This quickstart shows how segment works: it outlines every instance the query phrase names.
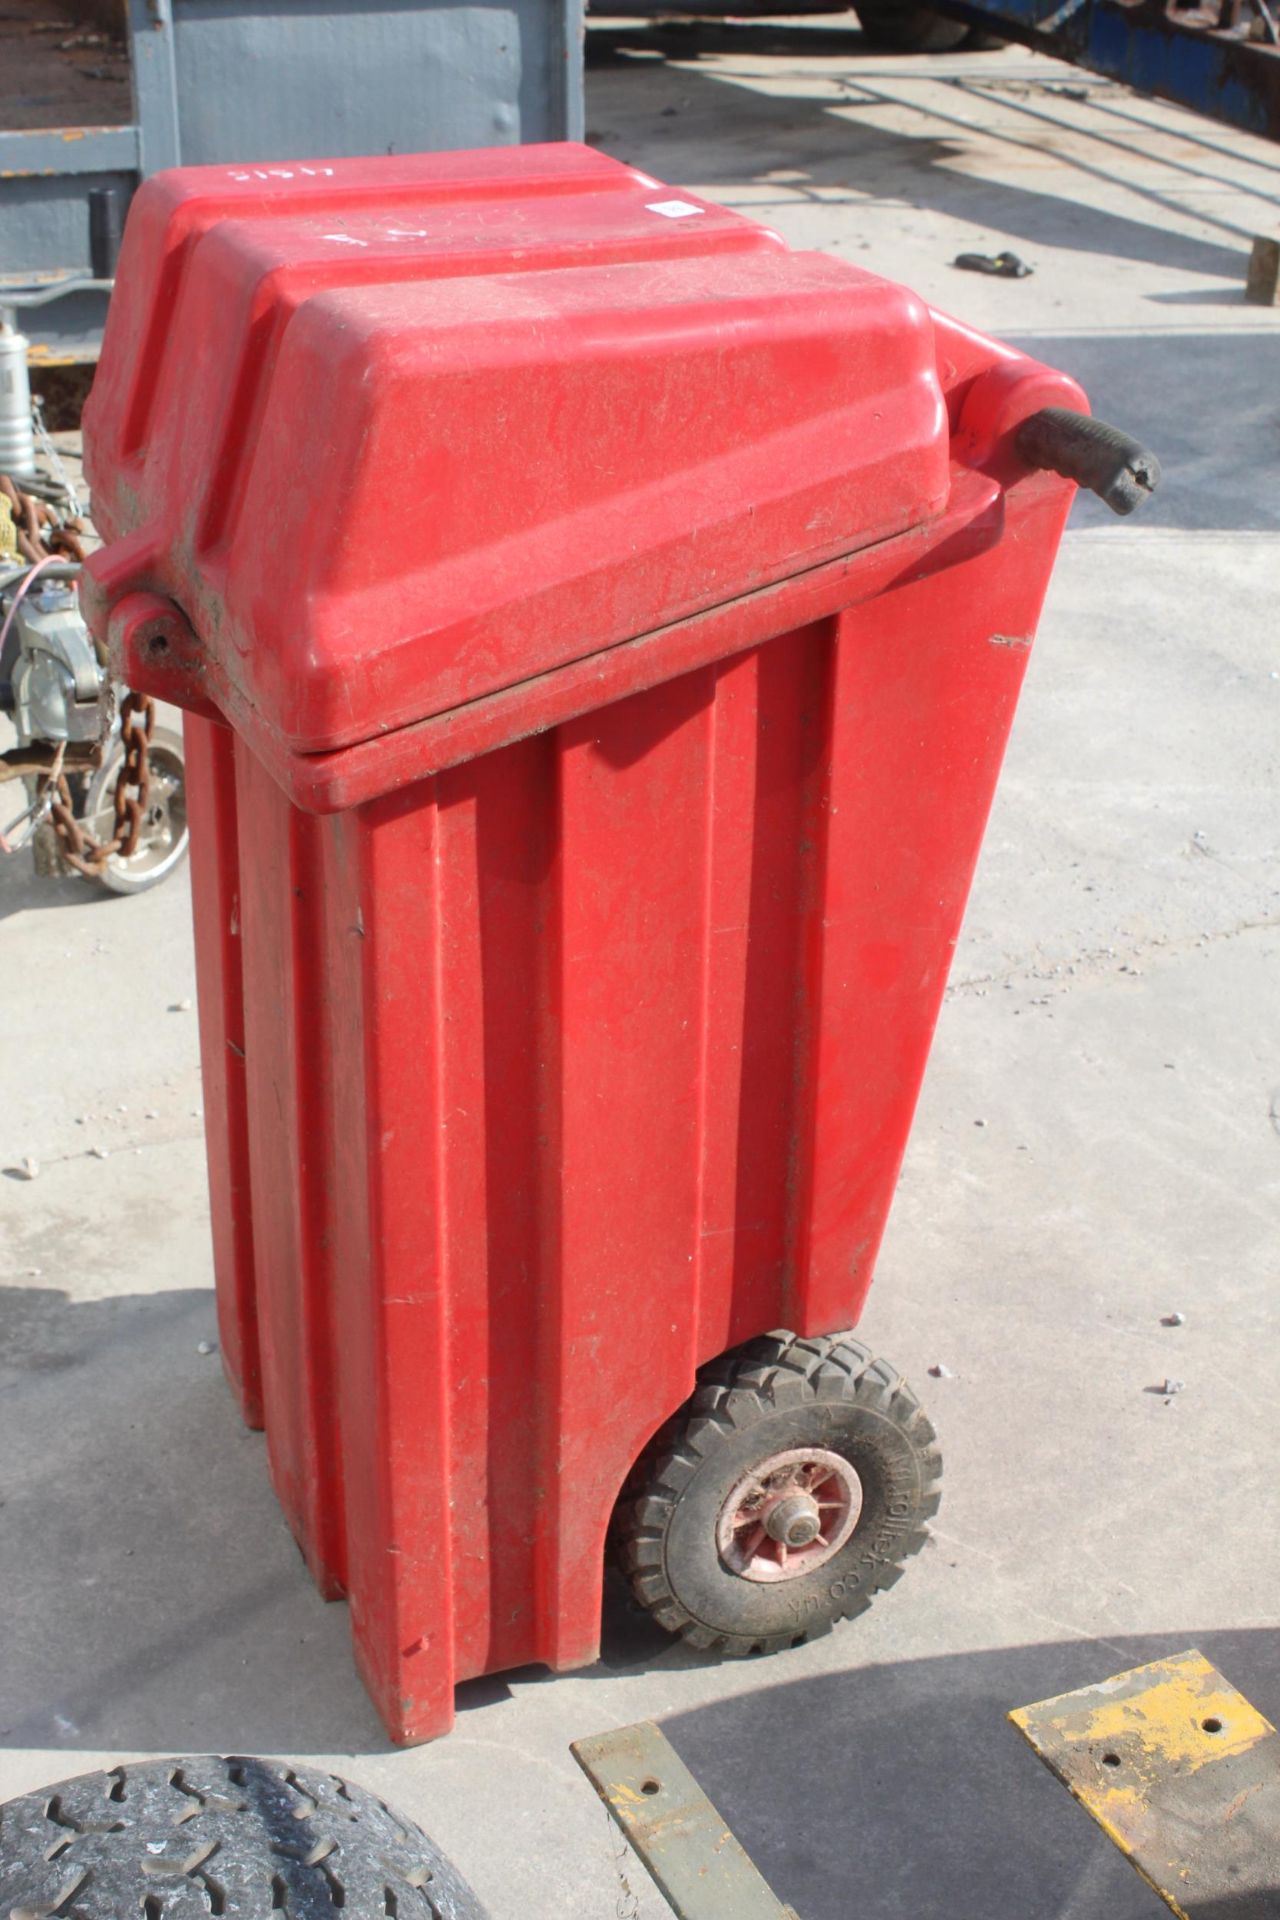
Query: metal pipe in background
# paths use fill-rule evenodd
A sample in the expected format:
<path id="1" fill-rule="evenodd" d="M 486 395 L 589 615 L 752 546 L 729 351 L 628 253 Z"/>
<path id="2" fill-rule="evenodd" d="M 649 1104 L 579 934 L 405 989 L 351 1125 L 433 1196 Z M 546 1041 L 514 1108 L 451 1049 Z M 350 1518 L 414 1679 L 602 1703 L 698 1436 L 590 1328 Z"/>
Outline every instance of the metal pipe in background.
<path id="1" fill-rule="evenodd" d="M 32 419 L 31 392 L 27 355 L 29 340 L 18 330 L 13 312 L 0 307 L 0 471 L 20 478 L 35 472 L 35 446 Z"/>

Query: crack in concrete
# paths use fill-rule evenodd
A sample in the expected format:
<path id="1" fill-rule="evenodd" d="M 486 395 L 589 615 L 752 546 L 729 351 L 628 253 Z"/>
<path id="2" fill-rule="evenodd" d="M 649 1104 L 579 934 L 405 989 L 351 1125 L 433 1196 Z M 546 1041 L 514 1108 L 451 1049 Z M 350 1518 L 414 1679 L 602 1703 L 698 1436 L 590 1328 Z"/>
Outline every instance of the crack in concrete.
<path id="1" fill-rule="evenodd" d="M 1243 919 L 1232 927 L 1178 937 L 1155 936 L 1134 942 L 1126 948 L 1079 949 L 1067 960 L 1056 962 L 1046 968 L 1017 963 L 1004 970 L 971 975 L 948 982 L 948 994 L 1024 980 L 1029 984 L 1036 981 L 1055 982 L 1067 988 L 1063 976 L 1070 967 L 1093 966 L 1100 975 L 1124 970 L 1122 962 L 1139 960 L 1158 953 L 1180 954 L 1240 937 L 1248 932 L 1280 929 L 1280 914 L 1256 919 Z"/>

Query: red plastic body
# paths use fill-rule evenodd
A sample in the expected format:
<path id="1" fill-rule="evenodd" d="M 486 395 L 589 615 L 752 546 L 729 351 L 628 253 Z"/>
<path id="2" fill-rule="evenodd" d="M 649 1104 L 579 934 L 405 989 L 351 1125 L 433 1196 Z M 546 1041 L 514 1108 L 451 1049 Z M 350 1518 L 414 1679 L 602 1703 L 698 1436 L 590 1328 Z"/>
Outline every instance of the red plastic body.
<path id="1" fill-rule="evenodd" d="M 596 1656 L 606 1524 L 627 1470 L 709 1358 L 773 1326 L 824 1334 L 856 1322 L 870 1281 L 981 836 L 1071 487 L 1017 466 L 1010 434 L 1039 405 L 1085 405 L 1070 381 L 923 308 L 910 294 L 573 146 L 159 176 L 135 200 L 87 429 L 95 514 L 108 539 L 85 599 L 130 682 L 187 706 L 188 781 L 210 1177 L 223 1357 L 249 1423 L 265 1426 L 274 1483 L 317 1582 L 349 1600 L 360 1668 L 394 1738 L 418 1741 L 450 1726 L 457 1680 L 532 1661 L 570 1668 Z"/>

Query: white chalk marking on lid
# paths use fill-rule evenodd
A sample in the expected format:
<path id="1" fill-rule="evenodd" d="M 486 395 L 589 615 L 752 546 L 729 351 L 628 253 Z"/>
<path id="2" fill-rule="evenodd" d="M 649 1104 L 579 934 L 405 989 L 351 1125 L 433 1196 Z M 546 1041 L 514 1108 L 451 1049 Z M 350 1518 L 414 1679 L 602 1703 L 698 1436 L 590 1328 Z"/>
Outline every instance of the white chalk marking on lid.
<path id="1" fill-rule="evenodd" d="M 291 180 L 298 174 L 311 178 L 333 177 L 335 170 L 331 167 L 314 168 L 299 164 L 295 169 L 280 167 L 267 168 L 233 169 L 228 170 L 228 177 L 233 181 L 246 182 L 251 179 L 266 180 L 272 179 Z"/>
<path id="2" fill-rule="evenodd" d="M 331 233 L 320 236 L 326 240 L 336 243 L 366 247 L 370 244 L 367 239 L 340 233 Z"/>
<path id="3" fill-rule="evenodd" d="M 680 218 L 703 213 L 705 209 L 686 201 L 678 199 L 671 199 L 647 204 L 646 210 L 667 218 Z"/>

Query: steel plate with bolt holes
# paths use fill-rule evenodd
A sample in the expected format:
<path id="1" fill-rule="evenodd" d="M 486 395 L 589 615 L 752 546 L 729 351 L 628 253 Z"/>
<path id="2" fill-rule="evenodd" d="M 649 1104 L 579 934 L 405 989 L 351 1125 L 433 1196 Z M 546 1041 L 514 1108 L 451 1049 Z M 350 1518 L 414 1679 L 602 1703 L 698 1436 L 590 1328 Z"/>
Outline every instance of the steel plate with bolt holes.
<path id="1" fill-rule="evenodd" d="M 730 1829 L 655 1724 L 641 1723 L 574 1742 L 571 1750 L 679 1920 L 795 1920 L 794 1912 L 778 1900 Z"/>
<path id="2" fill-rule="evenodd" d="M 1176 1914 L 1187 1920 L 1280 1920 L 1280 1738 L 1270 1723 L 1195 1649 L 1015 1712 L 1009 1716 L 1039 1755 Z"/>

